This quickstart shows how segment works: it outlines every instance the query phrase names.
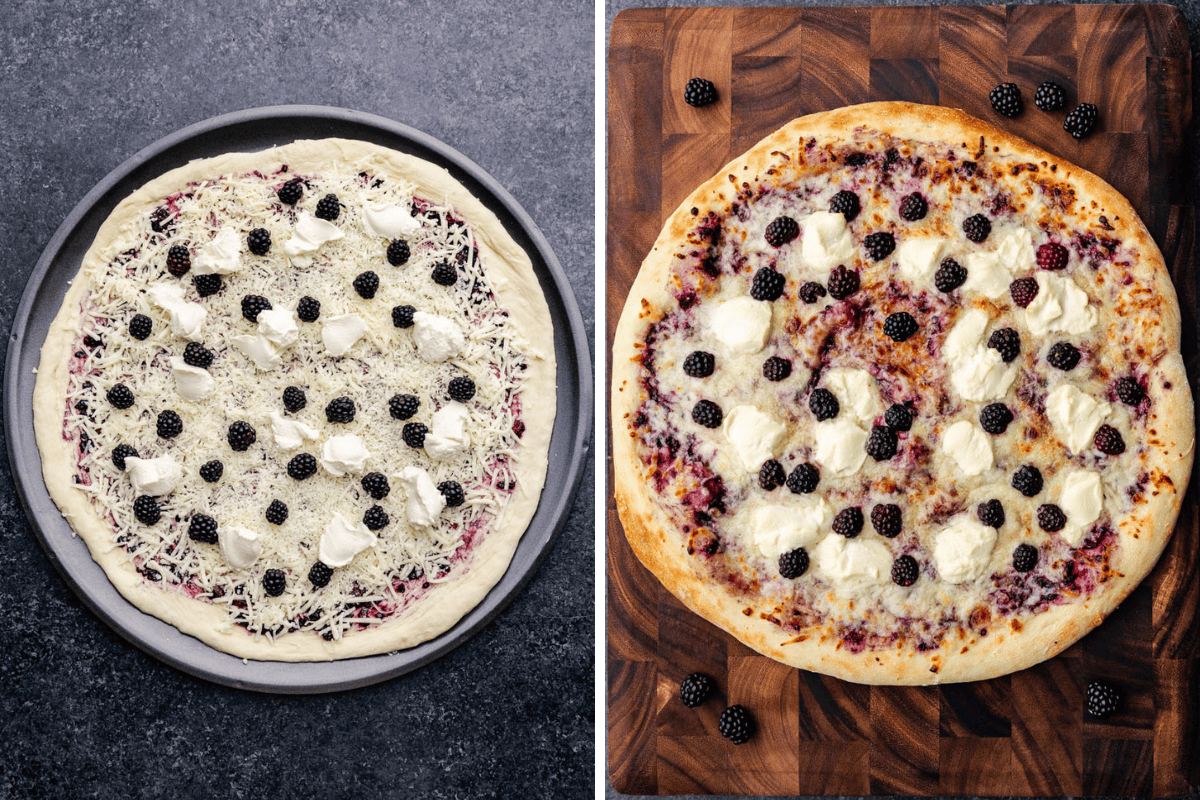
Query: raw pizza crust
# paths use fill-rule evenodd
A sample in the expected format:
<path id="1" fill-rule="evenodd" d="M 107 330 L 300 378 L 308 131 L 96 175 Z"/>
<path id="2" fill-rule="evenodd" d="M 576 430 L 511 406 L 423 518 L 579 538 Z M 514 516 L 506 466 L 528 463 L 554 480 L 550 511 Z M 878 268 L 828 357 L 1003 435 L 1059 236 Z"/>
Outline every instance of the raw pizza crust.
<path id="1" fill-rule="evenodd" d="M 555 360 L 551 318 L 529 258 L 492 213 L 444 169 L 421 159 L 360 140 L 329 139 L 300 141 L 256 153 L 235 153 L 194 161 L 154 179 L 118 205 L 100 229 L 43 344 L 34 396 L 34 420 L 47 488 L 63 514 L 120 593 L 135 606 L 219 650 L 242 658 L 281 661 L 333 660 L 378 654 L 416 646 L 443 633 L 479 604 L 504 573 L 536 509 L 547 470 L 547 456 L 556 408 Z M 413 182 L 419 194 L 449 204 L 472 226 L 493 287 L 517 334 L 531 345 L 522 398 L 524 418 L 540 423 L 527 425 L 513 470 L 518 486 L 481 546 L 475 550 L 471 570 L 457 580 L 433 585 L 418 607 L 389 622 L 329 642 L 312 633 L 296 632 L 272 640 L 229 626 L 226 611 L 211 604 L 156 590 L 136 571 L 125 551 L 113 544 L 111 528 L 72 481 L 75 470 L 71 442 L 62 439 L 62 416 L 68 375 L 67 362 L 76 339 L 80 304 L 88 288 L 87 272 L 103 266 L 98 255 L 123 228 L 149 213 L 160 199 L 195 181 L 222 175 L 272 169 L 282 162 L 294 173 L 315 174 L 347 164 Z"/>
<path id="2" fill-rule="evenodd" d="M 954 109 L 895 102 L 848 107 L 795 119 L 731 162 L 686 198 L 667 220 L 630 291 L 614 336 L 611 399 L 616 503 L 632 551 L 663 585 L 697 614 L 729 632 L 753 649 L 787 664 L 861 683 L 915 685 L 982 680 L 1027 668 L 1061 652 L 1103 621 L 1151 571 L 1173 531 L 1192 465 L 1194 446 L 1194 409 L 1180 351 L 1181 324 L 1177 297 L 1159 250 L 1127 200 L 1100 178 L 1005 132 Z M 1026 619 L 1020 627 L 997 626 L 987 638 L 974 637 L 923 653 L 910 649 L 848 652 L 834 636 L 796 637 L 760 616 L 761 610 L 716 586 L 685 552 L 688 542 L 648 489 L 631 422 L 642 400 L 640 350 L 649 326 L 678 305 L 672 282 L 677 253 L 690 249 L 689 234 L 710 211 L 723 220 L 740 189 L 753 191 L 763 184 L 785 183 L 803 175 L 804 142 L 814 138 L 821 143 L 845 139 L 857 129 L 876 131 L 883 137 L 959 145 L 994 157 L 1054 166 L 1055 180 L 1069 182 L 1076 192 L 1075 209 L 1080 218 L 1106 215 L 1114 227 L 1113 238 L 1133 242 L 1146 255 L 1140 263 L 1153 292 L 1163 299 L 1161 317 L 1137 320 L 1139 336 L 1160 358 L 1148 371 L 1147 394 L 1151 401 L 1151 456 L 1145 468 L 1151 477 L 1150 499 L 1118 523 L 1121 542 L 1113 568 L 1119 574 L 1083 602 L 1057 605 Z"/>

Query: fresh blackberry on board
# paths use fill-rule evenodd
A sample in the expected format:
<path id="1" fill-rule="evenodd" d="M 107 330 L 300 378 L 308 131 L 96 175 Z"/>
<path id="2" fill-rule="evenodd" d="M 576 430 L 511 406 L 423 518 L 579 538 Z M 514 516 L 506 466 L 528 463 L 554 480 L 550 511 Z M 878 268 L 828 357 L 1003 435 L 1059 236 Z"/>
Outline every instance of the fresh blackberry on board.
<path id="1" fill-rule="evenodd" d="M 836 193 L 831 199 L 829 209 L 830 213 L 841 213 L 847 222 L 851 221 L 857 217 L 861 210 L 860 200 L 855 193 L 847 190 L 843 190 Z"/>
<path id="2" fill-rule="evenodd" d="M 458 281 L 458 273 L 456 268 L 448 262 L 444 261 L 437 264 L 431 272 L 431 279 L 437 284 L 443 286 L 452 286 Z"/>
<path id="3" fill-rule="evenodd" d="M 1068 113 L 1064 122 L 1064 130 L 1077 140 L 1081 140 L 1093 132 L 1098 121 L 1098 110 L 1095 105 L 1088 103 L 1081 103 Z"/>
<path id="4" fill-rule="evenodd" d="M 156 431 L 158 436 L 166 439 L 173 438 L 181 433 L 183 429 L 183 423 L 178 413 L 173 410 L 168 409 L 159 413 L 156 422 Z"/>
<path id="5" fill-rule="evenodd" d="M 1019 278 L 1010 283 L 1009 290 L 1012 299 L 1015 305 L 1022 308 L 1028 307 L 1036 297 L 1039 291 L 1039 287 L 1037 281 L 1032 278 Z"/>
<path id="6" fill-rule="evenodd" d="M 223 282 L 221 274 L 206 274 L 202 275 L 195 275 L 193 278 L 194 285 L 199 296 L 202 298 L 217 294 L 223 288 Z"/>
<path id="7" fill-rule="evenodd" d="M 778 570 L 781 577 L 788 579 L 800 578 L 807 570 L 809 565 L 809 557 L 806 550 L 802 547 L 780 554 L 778 561 Z"/>
<path id="8" fill-rule="evenodd" d="M 833 519 L 832 528 L 834 532 L 847 538 L 854 538 L 861 533 L 864 523 L 864 518 L 861 507 L 847 507 L 838 512 Z"/>
<path id="9" fill-rule="evenodd" d="M 385 498 L 390 492 L 390 485 L 386 476 L 379 472 L 372 472 L 363 476 L 361 480 L 361 484 L 365 492 L 373 498 L 377 500 Z"/>
<path id="10" fill-rule="evenodd" d="M 273 568 L 265 571 L 262 581 L 262 585 L 265 592 L 268 596 L 277 597 L 281 595 L 286 589 L 286 578 L 285 574 L 282 570 Z"/>
<path id="11" fill-rule="evenodd" d="M 908 554 L 900 556 L 894 560 L 891 571 L 891 579 L 897 586 L 906 587 L 913 585 L 917 580 L 919 576 L 919 565 L 915 558 Z"/>
<path id="12" fill-rule="evenodd" d="M 1115 394 L 1121 402 L 1130 405 L 1137 405 L 1143 400 L 1145 395 L 1142 388 L 1135 378 L 1128 377 L 1122 377 L 1116 381 L 1114 388 Z"/>
<path id="13" fill-rule="evenodd" d="M 773 356 L 765 360 L 762 369 L 762 373 L 765 378 L 772 382 L 778 382 L 783 380 L 790 376 L 792 369 L 791 362 L 781 357 Z"/>
<path id="14" fill-rule="evenodd" d="M 411 255 L 410 247 L 408 243 L 400 239 L 396 239 L 391 241 L 386 250 L 386 256 L 388 263 L 394 266 L 401 266 L 408 262 Z"/>
<path id="15" fill-rule="evenodd" d="M 151 319 L 145 315 L 141 314 L 137 314 L 131 319 L 128 330 L 131 336 L 139 341 L 144 340 L 149 337 L 153 329 L 153 325 Z"/>
<path id="16" fill-rule="evenodd" d="M 772 246 L 777 248 L 795 239 L 799 234 L 799 226 L 793 218 L 786 216 L 781 216 L 776 218 L 766 227 L 764 235 L 767 242 Z"/>
<path id="17" fill-rule="evenodd" d="M 452 508 L 461 506 L 465 501 L 465 495 L 464 491 L 459 483 L 455 481 L 445 481 L 438 484 L 438 490 L 446 500 L 447 507 Z"/>
<path id="18" fill-rule="evenodd" d="M 1039 553 L 1038 549 L 1027 543 L 1021 543 L 1014 549 L 1012 562 L 1014 570 L 1021 572 L 1029 572 L 1037 565 L 1039 558 Z"/>
<path id="19" fill-rule="evenodd" d="M 900 507 L 894 503 L 876 504 L 871 511 L 870 518 L 873 528 L 878 534 L 887 538 L 894 538 L 902 531 L 902 513 Z"/>
<path id="20" fill-rule="evenodd" d="M 402 395 L 396 395 L 391 398 L 389 402 L 389 408 L 390 414 L 394 419 L 401 420 L 405 420 L 409 419 L 416 413 L 419 408 L 420 402 L 416 396 L 406 394 Z"/>
<path id="21" fill-rule="evenodd" d="M 913 419 L 913 413 L 906 405 L 897 403 L 889 407 L 885 413 L 885 423 L 894 430 L 904 432 L 911 430 Z"/>
<path id="22" fill-rule="evenodd" d="M 139 457 L 138 450 L 127 444 L 119 444 L 113 450 L 111 455 L 113 464 L 120 470 L 124 471 L 126 468 L 126 459 L 132 457 Z"/>
<path id="23" fill-rule="evenodd" d="M 388 514 L 378 505 L 374 505 L 365 512 L 363 518 L 363 523 L 369 530 L 374 531 L 379 530 L 388 525 L 390 521 Z"/>
<path id="24" fill-rule="evenodd" d="M 394 327 L 402 329 L 411 328 L 414 324 L 415 307 L 410 305 L 398 305 L 393 308 L 391 312 Z"/>
<path id="25" fill-rule="evenodd" d="M 707 428 L 714 429 L 721 426 L 723 419 L 723 413 L 720 407 L 715 403 L 706 399 L 702 399 L 696 403 L 691 414 L 693 421 Z"/>
<path id="26" fill-rule="evenodd" d="M 274 499 L 265 511 L 265 516 L 268 522 L 276 526 L 281 525 L 286 521 L 289 515 L 289 510 L 287 505 L 278 499 Z"/>
<path id="27" fill-rule="evenodd" d="M 1055 271 L 1064 269 L 1067 265 L 1069 260 L 1069 252 L 1066 247 L 1058 243 L 1048 242 L 1039 246 L 1036 252 L 1036 261 L 1038 268 Z"/>
<path id="28" fill-rule="evenodd" d="M 1036 107 L 1045 112 L 1050 112 L 1058 110 L 1064 107 L 1066 103 L 1065 93 L 1061 86 L 1051 81 L 1047 81 L 1038 85 L 1035 94 L 1034 100 Z"/>
<path id="29" fill-rule="evenodd" d="M 1005 521 L 1005 515 L 1002 503 L 997 499 L 991 499 L 982 503 L 978 504 L 976 511 L 979 519 L 983 524 L 997 529 L 1003 525 Z"/>
<path id="30" fill-rule="evenodd" d="M 317 561 L 310 568 L 308 575 L 308 579 L 313 586 L 317 588 L 322 588 L 328 584 L 333 574 L 333 570 L 322 562 Z"/>
<path id="31" fill-rule="evenodd" d="M 123 384 L 118 383 L 108 390 L 106 395 L 109 402 L 113 407 L 123 410 L 131 407 L 134 403 L 135 398 L 131 390 Z"/>
<path id="32" fill-rule="evenodd" d="M 935 287 L 943 293 L 948 293 L 962 286 L 968 276 L 968 271 L 952 258 L 946 258 L 941 263 L 934 276 Z"/>
<path id="33" fill-rule="evenodd" d="M 718 731 L 723 737 L 730 740 L 733 744 L 738 745 L 748 742 L 753 736 L 756 728 L 754 720 L 747 709 L 740 705 L 735 705 L 727 708 L 721 714 L 718 724 Z"/>
<path id="34" fill-rule="evenodd" d="M 762 267 L 756 271 L 752 281 L 750 296 L 756 300 L 765 301 L 774 301 L 782 295 L 786 280 L 782 274 L 769 267 Z"/>
<path id="35" fill-rule="evenodd" d="M 1060 370 L 1067 371 L 1071 370 L 1079 363 L 1080 357 L 1080 351 L 1068 342 L 1057 342 L 1050 349 L 1047 355 L 1047 362 L 1052 366 Z"/>
<path id="36" fill-rule="evenodd" d="M 680 686 L 680 697 L 684 705 L 690 708 L 694 708 L 702 704 L 714 691 L 716 687 L 715 681 L 709 676 L 699 673 L 692 673 L 683 680 Z"/>
<path id="37" fill-rule="evenodd" d="M 280 202 L 286 205 L 295 205 L 302 198 L 303 192 L 303 183 L 301 179 L 297 178 L 293 178 L 284 183 L 276 193 Z"/>
<path id="38" fill-rule="evenodd" d="M 335 193 L 327 193 L 318 203 L 315 212 L 315 216 L 320 219 L 328 221 L 333 221 L 339 218 L 341 205 L 339 199 Z"/>
<path id="39" fill-rule="evenodd" d="M 319 318 L 320 312 L 320 302 L 309 296 L 304 296 L 298 302 L 296 312 L 299 320 L 305 322 L 314 322 Z"/>
<path id="40" fill-rule="evenodd" d="M 1039 526 L 1042 530 L 1051 533 L 1060 531 L 1065 527 L 1067 520 L 1065 515 L 1059 506 L 1052 504 L 1043 504 L 1038 507 L 1036 514 Z"/>
<path id="41" fill-rule="evenodd" d="M 982 243 L 989 237 L 991 230 L 991 223 L 989 219 L 981 214 L 975 214 L 965 219 L 962 225 L 962 229 L 967 238 L 971 241 L 977 243 Z"/>
<path id="42" fill-rule="evenodd" d="M 875 262 L 879 261 L 891 254 L 895 249 L 895 239 L 892 233 L 884 231 L 868 234 L 864 239 L 864 246 L 870 259 Z"/>
<path id="43" fill-rule="evenodd" d="M 368 270 L 358 275 L 354 280 L 352 284 L 356 292 L 364 299 L 373 299 L 379 287 L 379 280 L 378 276 L 375 272 Z"/>
<path id="44" fill-rule="evenodd" d="M 904 342 L 919 330 L 919 326 L 915 319 L 910 313 L 902 311 L 888 315 L 883 324 L 883 333 L 897 343 Z"/>
<path id="45" fill-rule="evenodd" d="M 447 391 L 451 399 L 462 403 L 466 403 L 474 397 L 476 393 L 476 388 L 475 384 L 471 378 L 464 376 L 459 376 L 454 378 L 449 382 Z"/>
<path id="46" fill-rule="evenodd" d="M 1015 472 L 1010 484 L 1025 497 L 1033 497 L 1041 492 L 1044 484 L 1040 471 L 1032 465 L 1024 465 Z"/>
<path id="47" fill-rule="evenodd" d="M 835 395 L 827 389 L 817 387 L 810 396 L 809 407 L 819 422 L 836 417 L 840 411 L 840 405 Z"/>
<path id="48" fill-rule="evenodd" d="M 800 299 L 807 304 L 814 304 L 827 294 L 825 287 L 819 283 L 811 281 L 807 281 L 800 286 L 797 293 Z"/>
<path id="49" fill-rule="evenodd" d="M 288 475 L 294 479 L 299 480 L 304 480 L 312 476 L 317 470 L 317 460 L 310 454 L 306 453 L 302 453 L 295 456 L 289 461 L 287 469 Z"/>
<path id="50" fill-rule="evenodd" d="M 990 403 L 981 410 L 979 419 L 980 425 L 985 432 L 995 435 L 1000 435 L 1005 433 L 1009 424 L 1013 421 L 1013 415 L 1010 409 L 1003 403 Z"/>
<path id="51" fill-rule="evenodd" d="M 883 461 L 891 459 L 896 455 L 898 443 L 895 431 L 885 425 L 873 426 L 866 444 L 866 453 L 876 461 Z"/>
<path id="52" fill-rule="evenodd" d="M 248 234 L 247 241 L 247 249 L 253 254 L 259 256 L 265 256 L 270 250 L 272 242 L 270 232 L 264 228 L 255 228 Z"/>
<path id="53" fill-rule="evenodd" d="M 416 449 L 423 448 L 428 427 L 421 423 L 406 423 L 402 430 L 402 437 L 405 443 L 410 447 Z"/>
<path id="54" fill-rule="evenodd" d="M 917 221 L 924 218 L 927 214 L 928 208 L 927 202 L 921 194 L 917 193 L 913 193 L 904 197 L 899 208 L 899 216 L 906 221 Z"/>
<path id="55" fill-rule="evenodd" d="M 1121 700 L 1120 694 L 1113 686 L 1097 681 L 1093 681 L 1088 684 L 1086 692 L 1086 710 L 1088 714 L 1099 719 L 1104 719 L 1114 714 L 1119 708 Z"/>
<path id="56" fill-rule="evenodd" d="M 1125 452 L 1126 448 L 1122 435 L 1116 428 L 1110 425 L 1102 424 L 1097 430 L 1094 436 L 1093 443 L 1097 450 L 1107 455 L 1119 455 Z"/>
<path id="57" fill-rule="evenodd" d="M 716 102 L 718 96 L 715 85 L 711 81 L 702 78 L 694 77 L 689 80 L 684 90 L 684 102 L 694 107 L 703 107 Z"/>
<path id="58" fill-rule="evenodd" d="M 183 357 L 185 364 L 196 367 L 206 369 L 212 364 L 214 357 L 214 353 L 206 348 L 199 342 L 193 341 L 188 343 L 184 350 Z"/>
<path id="59" fill-rule="evenodd" d="M 161 516 L 160 508 L 155 498 L 148 495 L 141 495 L 136 498 L 133 506 L 135 517 L 142 523 L 146 525 L 154 525 L 160 520 Z"/>
<path id="60" fill-rule="evenodd" d="M 1003 328 L 993 331 L 988 340 L 987 347 L 998 351 L 1004 363 L 1011 363 L 1020 353 L 1020 335 L 1014 328 Z"/>
<path id="61" fill-rule="evenodd" d="M 191 540 L 206 544 L 216 544 L 218 540 L 218 523 L 213 517 L 200 513 L 195 513 L 190 520 L 188 528 L 188 535 Z"/>
<path id="62" fill-rule="evenodd" d="M 169 249 L 166 262 L 167 271 L 174 277 L 181 277 L 189 271 L 191 265 L 190 256 L 190 252 L 186 246 L 182 245 L 174 245 Z"/>
<path id="63" fill-rule="evenodd" d="M 771 459 L 764 462 L 760 468 L 758 478 L 759 486 L 765 491 L 771 491 L 785 484 L 787 479 L 787 475 L 779 461 Z"/>
<path id="64" fill-rule="evenodd" d="M 694 351 L 685 358 L 683 365 L 683 370 L 687 376 L 698 378 L 704 378 L 712 375 L 715 368 L 715 358 L 713 354 L 703 351 Z"/>
<path id="65" fill-rule="evenodd" d="M 265 296 L 249 294 L 243 297 L 241 301 L 241 310 L 244 318 L 253 323 L 257 323 L 259 314 L 263 311 L 272 309 L 273 307 L 269 300 Z"/>
<path id="66" fill-rule="evenodd" d="M 244 421 L 236 421 L 229 426 L 227 433 L 227 441 L 232 450 L 240 452 L 245 451 L 256 441 L 256 431 L 250 424 Z"/>
<path id="67" fill-rule="evenodd" d="M 1014 118 L 1019 115 L 1023 108 L 1023 103 L 1020 91 L 1015 83 L 1003 83 L 992 89 L 989 95 L 989 99 L 994 110 L 1005 117 Z"/>
<path id="68" fill-rule="evenodd" d="M 814 465 L 807 463 L 801 463 L 794 468 L 787 478 L 786 483 L 787 488 L 794 494 L 807 494 L 815 491 L 819 483 L 819 471 Z"/>
<path id="69" fill-rule="evenodd" d="M 199 470 L 199 474 L 204 481 L 208 483 L 213 483 L 219 480 L 223 474 L 224 466 L 222 462 L 218 460 L 212 460 L 202 465 Z"/>
<path id="70" fill-rule="evenodd" d="M 297 386 L 289 386 L 285 388 L 282 397 L 283 403 L 285 408 L 288 412 L 295 413 L 306 407 L 307 402 L 304 390 Z"/>
<path id="71" fill-rule="evenodd" d="M 831 297 L 837 300 L 842 300 L 857 292 L 860 286 L 859 275 L 857 271 L 848 269 L 842 265 L 838 265 L 831 270 L 827 283 L 828 291 Z"/>
<path id="72" fill-rule="evenodd" d="M 325 414 L 326 418 L 329 423 L 343 424 L 351 422 L 355 419 L 356 408 L 352 399 L 346 396 L 342 396 L 330 401 L 325 408 Z"/>

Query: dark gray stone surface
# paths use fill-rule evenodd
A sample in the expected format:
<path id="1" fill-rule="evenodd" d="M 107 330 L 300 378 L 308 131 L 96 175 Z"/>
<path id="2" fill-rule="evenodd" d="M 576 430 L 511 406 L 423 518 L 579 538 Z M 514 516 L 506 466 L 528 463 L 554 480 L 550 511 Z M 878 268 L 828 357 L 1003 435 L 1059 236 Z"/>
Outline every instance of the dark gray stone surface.
<path id="1" fill-rule="evenodd" d="M 594 330 L 593 7 L 589 2 L 550 5 L 534 0 L 477 0 L 395 3 L 222 1 L 194 3 L 64 1 L 5 5 L 0 11 L 0 163 L 5 211 L 0 214 L 0 327 L 8 331 L 27 277 L 59 223 L 98 180 L 141 148 L 189 123 L 243 108 L 291 103 L 341 106 L 392 118 L 445 141 L 484 168 L 509 190 L 547 236 L 572 281 L 590 338 Z M 0 619 L 0 798 L 316 797 L 577 797 L 593 795 L 594 479 L 589 459 L 572 514 L 547 560 L 513 604 L 473 640 L 421 670 L 376 686 L 334 695 L 295 697 L 253 694 L 210 684 L 166 667 L 120 639 L 80 604 L 46 559 L 16 501 L 8 461 L 0 462 Z"/>

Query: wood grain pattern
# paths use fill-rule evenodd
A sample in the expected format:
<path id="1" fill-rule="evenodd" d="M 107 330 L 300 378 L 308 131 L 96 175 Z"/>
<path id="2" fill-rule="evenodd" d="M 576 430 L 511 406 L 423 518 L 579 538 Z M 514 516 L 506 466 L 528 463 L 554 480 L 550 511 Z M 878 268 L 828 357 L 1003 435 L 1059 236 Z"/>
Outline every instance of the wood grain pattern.
<path id="1" fill-rule="evenodd" d="M 983 795 L 1040 796 L 1123 795 L 1181 796 L 1200 788 L 1200 520 L 1194 479 L 1176 533 L 1152 576 L 1097 631 L 1049 662 L 1007 677 L 980 683 L 930 688 L 865 687 L 790 669 L 762 657 L 681 606 L 636 560 L 625 541 L 610 493 L 607 518 L 608 769 L 615 789 L 630 794 Z M 637 269 L 665 219 L 685 196 L 729 160 L 793 117 L 868 100 L 901 99 L 961 107 L 1098 173 L 1131 199 L 1162 249 L 1180 294 L 1187 368 L 1197 376 L 1195 247 L 1196 215 L 1184 170 L 1176 168 L 1191 117 L 1191 58 L 1183 15 L 1165 5 L 636 9 L 619 13 L 613 25 L 608 66 L 607 347 Z M 1100 106 L 1102 129 L 1079 145 L 1062 132 L 1062 114 L 1043 114 L 1032 107 L 1033 88 L 1045 79 L 1064 85 L 1070 102 L 1090 101 Z M 1086 683 L 1097 677 L 1120 683 L 1128 699 L 1120 713 L 1103 723 L 1083 718 Z M 731 702 L 746 705 L 756 716 L 760 733 L 747 745 L 733 746 L 716 733 L 719 712 Z M 1029 110 L 1014 121 L 1000 119 L 989 109 L 988 90 L 1006 80 L 1020 84 Z M 678 700 L 679 682 L 695 670 L 715 677 L 719 695 L 694 710 Z M 693 109 L 682 102 L 683 85 L 696 74 L 715 81 L 721 98 L 713 108 Z"/>

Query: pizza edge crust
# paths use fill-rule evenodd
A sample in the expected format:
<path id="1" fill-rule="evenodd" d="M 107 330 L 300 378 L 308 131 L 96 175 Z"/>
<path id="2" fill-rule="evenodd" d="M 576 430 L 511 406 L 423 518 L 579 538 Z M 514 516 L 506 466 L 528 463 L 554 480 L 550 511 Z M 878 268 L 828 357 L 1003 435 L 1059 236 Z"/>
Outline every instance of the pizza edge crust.
<path id="1" fill-rule="evenodd" d="M 415 646 L 444 633 L 481 602 L 506 571 L 519 542 L 537 508 L 546 475 L 549 444 L 556 410 L 556 367 L 551 317 L 530 259 L 491 212 L 442 167 L 400 152 L 352 139 L 303 140 L 255 153 L 233 153 L 191 162 L 152 180 L 120 203 L 102 225 L 49 330 L 42 348 L 34 394 L 34 424 L 47 491 L 119 593 L 136 607 L 223 652 L 240 658 L 271 661 L 319 661 L 375 655 Z M 310 633 L 293 633 L 271 640 L 230 625 L 225 611 L 209 603 L 149 588 L 120 548 L 111 543 L 111 528 L 72 481 L 75 466 L 71 443 L 61 438 L 68 358 L 90 269 L 98 267 L 102 249 L 124 225 L 153 208 L 158 199 L 204 177 L 257 170 L 276 161 L 288 164 L 290 171 L 315 173 L 347 162 L 373 169 L 379 174 L 412 181 L 424 196 L 446 201 L 472 225 L 493 287 L 517 334 L 530 344 L 530 358 L 521 395 L 523 417 L 540 423 L 527 425 L 513 470 L 519 485 L 481 546 L 475 550 L 471 570 L 462 578 L 434 585 L 413 610 L 399 618 L 330 642 Z M 533 345 L 549 341 L 549 348 Z"/>
<path id="2" fill-rule="evenodd" d="M 611 406 L 616 504 L 627 540 L 640 561 L 682 602 L 750 647 L 787 664 L 860 683 L 914 685 L 983 680 L 1021 670 L 1058 654 L 1094 628 L 1133 591 L 1153 568 L 1172 534 L 1192 466 L 1194 447 L 1194 408 L 1180 352 L 1181 324 L 1177 295 L 1158 247 L 1128 201 L 1105 181 L 1027 142 L 954 109 L 883 101 L 800 117 L 772 133 L 700 186 L 670 215 L 632 285 L 614 335 Z M 801 642 L 752 611 L 709 582 L 691 563 L 677 530 L 656 506 L 641 477 L 642 466 L 633 448 L 628 420 L 642 400 L 635 343 L 641 341 L 649 324 L 677 302 L 668 289 L 673 257 L 691 229 L 710 211 L 722 215 L 743 180 L 753 185 L 764 176 L 794 174 L 804 138 L 839 138 L 862 125 L 864 119 L 886 120 L 869 128 L 901 138 L 972 145 L 982 136 L 991 155 L 1057 165 L 1056 179 L 1076 187 L 1078 208 L 1097 202 L 1087 215 L 1109 214 L 1115 238 L 1134 240 L 1146 255 L 1140 265 L 1153 271 L 1153 288 L 1164 300 L 1165 315 L 1150 341 L 1161 342 L 1165 354 L 1150 371 L 1149 392 L 1159 423 L 1167 432 L 1160 447 L 1151 451 L 1146 467 L 1166 475 L 1171 483 L 1118 525 L 1123 537 L 1115 566 L 1120 573 L 1086 603 L 1055 606 L 1025 621 L 1023 632 L 997 631 L 992 636 L 920 654 L 885 651 L 846 652 L 834 638 L 814 636 Z M 1164 391 L 1164 379 L 1176 388 Z"/>

